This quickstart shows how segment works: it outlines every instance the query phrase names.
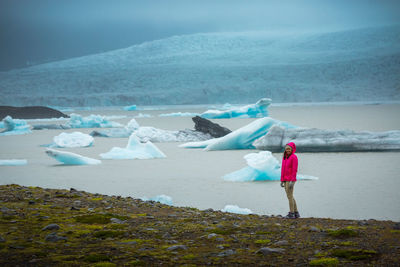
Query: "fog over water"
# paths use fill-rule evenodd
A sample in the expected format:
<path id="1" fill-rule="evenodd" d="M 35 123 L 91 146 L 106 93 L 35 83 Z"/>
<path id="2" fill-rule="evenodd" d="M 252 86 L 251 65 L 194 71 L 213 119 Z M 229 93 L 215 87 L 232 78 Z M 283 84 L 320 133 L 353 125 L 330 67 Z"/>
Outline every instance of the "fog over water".
<path id="1" fill-rule="evenodd" d="M 0 72 L 37 64 L 118 49 L 145 42 L 177 35 L 205 32 L 214 32 L 263 30 L 281 32 L 330 31 L 400 23 L 400 2 L 392 0 L 319 1 L 315 0 L 297 1 L 250 1 L 226 0 L 212 1 L 172 0 L 168 1 L 154 0 L 142 1 L 134 0 L 130 1 L 124 0 L 113 1 L 97 0 L 80 1 L 76 0 L 61 0 L 57 1 L 47 0 L 1 0 L 0 5 Z"/>

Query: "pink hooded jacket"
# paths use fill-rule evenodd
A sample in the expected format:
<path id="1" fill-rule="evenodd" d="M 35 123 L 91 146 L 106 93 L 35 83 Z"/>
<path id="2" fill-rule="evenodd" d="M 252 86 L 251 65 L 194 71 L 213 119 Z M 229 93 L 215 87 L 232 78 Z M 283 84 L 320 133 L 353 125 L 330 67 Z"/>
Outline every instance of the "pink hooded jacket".
<path id="1" fill-rule="evenodd" d="M 296 155 L 295 154 L 296 148 L 295 143 L 291 142 L 286 145 L 289 145 L 292 149 L 293 150 L 291 155 L 287 158 L 283 157 L 281 169 L 281 181 L 297 181 L 296 177 L 298 168 L 298 159 Z"/>

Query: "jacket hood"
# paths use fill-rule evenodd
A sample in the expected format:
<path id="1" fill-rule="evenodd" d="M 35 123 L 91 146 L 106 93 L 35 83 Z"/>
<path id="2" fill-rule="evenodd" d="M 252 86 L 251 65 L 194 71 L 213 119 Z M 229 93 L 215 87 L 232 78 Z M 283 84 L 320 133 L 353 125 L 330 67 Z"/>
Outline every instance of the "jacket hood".
<path id="1" fill-rule="evenodd" d="M 294 142 L 289 142 L 287 145 L 291 147 L 293 151 L 292 152 L 293 155 L 296 151 L 296 146 Z"/>

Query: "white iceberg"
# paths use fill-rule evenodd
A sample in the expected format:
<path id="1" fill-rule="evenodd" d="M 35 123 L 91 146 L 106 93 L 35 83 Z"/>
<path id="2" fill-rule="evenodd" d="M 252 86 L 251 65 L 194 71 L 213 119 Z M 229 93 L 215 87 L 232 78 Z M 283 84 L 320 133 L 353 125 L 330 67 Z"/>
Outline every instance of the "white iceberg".
<path id="1" fill-rule="evenodd" d="M 152 116 L 153 115 L 140 113 L 137 115 L 133 117 L 138 118 L 151 118 Z"/>
<path id="2" fill-rule="evenodd" d="M 346 130 L 324 130 L 312 128 L 305 128 L 287 129 L 277 125 L 272 127 L 267 134 L 254 142 L 253 145 L 258 149 L 280 152 L 287 143 L 291 141 L 295 142 L 297 148 L 297 152 L 337 152 L 370 151 L 391 151 L 400 150 L 400 131 L 396 130 L 383 132 L 368 132 L 370 131 L 357 132 Z"/>
<path id="3" fill-rule="evenodd" d="M 0 161 L 0 166 L 18 166 L 27 165 L 27 160 L 25 159 L 11 159 L 3 160 L 5 159 L 1 160 Z"/>
<path id="4" fill-rule="evenodd" d="M 6 129 L 1 132 L 0 131 L 0 136 L 11 135 L 15 135 L 31 133 L 30 127 L 25 120 L 18 119 L 14 119 L 10 116 L 6 116 L 2 121 L 0 127 L 0 128 L 4 128 Z"/>
<path id="5" fill-rule="evenodd" d="M 91 115 L 86 117 L 82 117 L 81 115 L 72 113 L 74 114 L 70 114 L 70 120 L 65 124 L 71 128 L 107 128 L 122 127 L 122 125 L 116 122 L 110 121 L 104 116 L 91 114 Z"/>
<path id="6" fill-rule="evenodd" d="M 145 142 L 149 141 L 154 142 L 187 142 L 212 139 L 211 135 L 196 131 L 187 129 L 185 130 L 174 131 L 159 129 L 152 127 L 139 127 L 134 133 L 140 140 L 141 142 Z"/>
<path id="7" fill-rule="evenodd" d="M 131 105 L 129 106 L 125 106 L 123 109 L 126 111 L 132 111 L 137 110 L 137 106 L 135 105 Z"/>
<path id="8" fill-rule="evenodd" d="M 250 209 L 246 208 L 241 208 L 236 205 L 227 205 L 220 211 L 224 212 L 228 212 L 231 213 L 247 215 L 253 213 Z"/>
<path id="9" fill-rule="evenodd" d="M 70 152 L 56 150 L 47 148 L 49 149 L 46 149 L 46 154 L 51 157 L 55 158 L 58 161 L 65 164 L 66 165 L 96 165 L 101 163 L 101 161 L 96 159 L 91 158 L 82 156 L 81 155 Z"/>
<path id="10" fill-rule="evenodd" d="M 170 113 L 164 114 L 160 114 L 159 117 L 194 117 L 200 115 L 197 113 L 182 112 L 178 112 L 176 113 Z"/>
<path id="11" fill-rule="evenodd" d="M 279 181 L 281 174 L 281 165 L 278 160 L 274 157 L 270 151 L 262 151 L 258 153 L 251 153 L 244 156 L 248 166 L 224 176 L 223 179 L 227 181 L 241 181 L 239 182 L 248 181 Z M 297 174 L 297 180 L 315 180 L 319 178 L 307 175 Z"/>
<path id="12" fill-rule="evenodd" d="M 79 147 L 88 147 L 93 145 L 94 139 L 92 136 L 79 132 L 67 133 L 63 132 L 53 138 L 54 146 L 63 148 L 66 147 L 72 148 Z"/>
<path id="13" fill-rule="evenodd" d="M 171 197 L 163 194 L 162 195 L 158 195 L 154 197 L 149 199 L 145 197 L 140 199 L 144 200 L 142 201 L 153 201 L 158 202 L 163 204 L 172 206 L 173 205 L 173 201 Z"/>
<path id="14" fill-rule="evenodd" d="M 205 148 L 205 150 L 217 150 L 240 149 L 250 149 L 254 148 L 252 143 L 257 139 L 261 137 L 267 133 L 270 128 L 275 125 L 279 125 L 285 128 L 294 128 L 295 126 L 285 122 L 266 117 L 258 119 L 245 126 L 234 131 L 222 137 L 208 140 L 200 142 L 191 142 L 180 145 L 180 147 L 189 148 Z"/>
<path id="15" fill-rule="evenodd" d="M 267 98 L 262 98 L 257 103 L 237 108 L 233 108 L 225 110 L 209 110 L 205 112 L 200 115 L 201 117 L 211 119 L 216 119 L 239 118 L 255 118 L 268 117 L 268 107 L 271 103 L 271 99 Z M 223 107 L 228 107 L 227 105 Z"/>
<path id="16" fill-rule="evenodd" d="M 131 119 L 124 128 L 116 128 L 97 130 L 93 131 L 89 134 L 92 136 L 106 137 L 119 138 L 125 138 L 129 137 L 132 133 L 134 131 L 140 127 L 136 120 L 135 119 Z"/>
<path id="17" fill-rule="evenodd" d="M 164 153 L 160 150 L 152 143 L 149 141 L 145 143 L 141 143 L 139 138 L 133 133 L 129 138 L 128 144 L 127 144 L 126 148 L 114 147 L 108 152 L 99 155 L 104 159 L 143 159 L 162 158 L 166 157 Z"/>

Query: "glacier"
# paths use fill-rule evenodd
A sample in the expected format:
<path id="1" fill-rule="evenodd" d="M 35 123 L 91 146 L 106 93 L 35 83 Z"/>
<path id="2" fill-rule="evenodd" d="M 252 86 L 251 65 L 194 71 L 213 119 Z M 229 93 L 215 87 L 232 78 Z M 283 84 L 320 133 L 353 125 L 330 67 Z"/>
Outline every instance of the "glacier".
<path id="1" fill-rule="evenodd" d="M 247 208 L 240 208 L 239 206 L 235 205 L 227 205 L 222 209 L 221 210 L 222 212 L 226 212 L 240 214 L 246 215 L 254 213 L 249 209 Z"/>
<path id="2" fill-rule="evenodd" d="M 263 98 L 258 101 L 254 104 L 252 104 L 236 108 L 231 108 L 223 110 L 208 110 L 200 115 L 201 117 L 209 119 L 216 119 L 239 118 L 253 118 L 268 117 L 268 106 L 271 104 L 272 100 L 268 98 Z M 223 106 L 226 107 L 228 106 Z"/>
<path id="3" fill-rule="evenodd" d="M 254 121 L 245 126 L 238 129 L 222 137 L 198 142 L 190 142 L 180 145 L 180 147 L 187 148 L 203 148 L 206 150 L 218 150 L 241 149 L 250 149 L 255 148 L 252 143 L 257 139 L 263 136 L 268 132 L 269 128 L 275 125 L 279 125 L 286 128 L 293 128 L 296 127 L 286 122 L 281 121 L 268 117 L 264 117 L 266 118 L 261 118 Z"/>
<path id="4" fill-rule="evenodd" d="M 75 153 L 47 148 L 45 152 L 49 156 L 66 165 L 96 165 L 101 164 L 101 161 L 99 160 L 83 156 Z"/>
<path id="5" fill-rule="evenodd" d="M 236 171 L 223 176 L 223 179 L 227 181 L 243 182 L 250 181 L 280 181 L 281 175 L 281 165 L 278 160 L 274 157 L 270 151 L 263 151 L 256 153 L 251 153 L 244 156 L 248 166 Z M 317 177 L 307 175 L 297 174 L 297 180 L 317 180 Z"/>
<path id="6" fill-rule="evenodd" d="M 283 147 L 289 142 L 295 142 L 297 148 L 297 152 L 346 152 L 369 151 L 393 151 L 400 150 L 400 130 L 395 130 L 383 132 L 374 132 L 366 131 L 358 132 L 347 130 L 325 130 L 313 128 L 306 128 L 286 129 L 277 125 L 270 128 L 269 132 L 264 136 L 255 141 L 253 144 L 258 150 L 267 150 L 275 152 L 279 152 L 283 151 Z"/>
<path id="7" fill-rule="evenodd" d="M 152 105 L 175 104 L 220 104 L 228 102 L 233 104 L 252 103 L 261 98 L 267 97 L 273 99 L 275 103 L 288 102 L 376 101 L 400 100 L 399 88 L 400 80 L 400 25 L 394 25 L 337 31 L 308 33 L 276 33 L 264 31 L 199 33 L 171 37 L 144 43 L 125 48 L 98 54 L 58 61 L 0 73 L 0 105 L 46 105 L 66 107 L 103 106 Z"/>
<path id="8" fill-rule="evenodd" d="M 30 126 L 25 120 L 19 119 L 14 119 L 10 116 L 6 116 L 2 121 L 0 125 L 0 128 L 4 128 L 4 130 L 0 132 L 0 136 L 25 134 L 30 133 L 31 133 Z"/>
<path id="9" fill-rule="evenodd" d="M 104 159 L 145 159 L 162 158 L 166 157 L 164 153 L 160 150 L 152 143 L 149 141 L 145 143 L 141 143 L 139 138 L 133 133 L 129 138 L 126 148 L 114 147 L 108 152 L 99 155 Z"/>
<path id="10" fill-rule="evenodd" d="M 27 165 L 28 161 L 25 159 L 0 159 L 0 166 L 18 166 Z"/>
<path id="11" fill-rule="evenodd" d="M 67 133 L 63 132 L 53 138 L 53 143 L 52 147 L 58 147 L 63 148 L 67 147 L 69 148 L 84 147 L 88 147 L 93 145 L 94 139 L 92 136 L 79 132 Z"/>

